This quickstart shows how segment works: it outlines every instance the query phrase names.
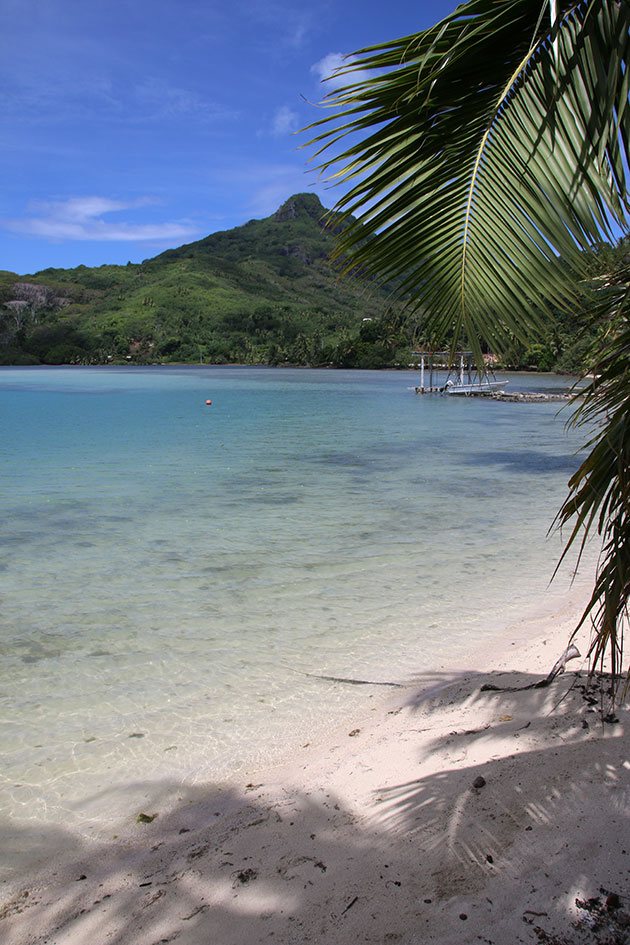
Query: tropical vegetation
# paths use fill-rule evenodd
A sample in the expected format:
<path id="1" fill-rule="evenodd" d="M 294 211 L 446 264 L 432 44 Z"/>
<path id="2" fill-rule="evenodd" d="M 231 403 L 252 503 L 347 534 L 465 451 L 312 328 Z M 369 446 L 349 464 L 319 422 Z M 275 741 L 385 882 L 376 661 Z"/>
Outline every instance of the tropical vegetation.
<path id="1" fill-rule="evenodd" d="M 395 286 L 408 311 L 421 311 L 430 344 L 466 342 L 481 362 L 484 346 L 505 352 L 513 345 L 543 344 L 558 313 L 565 323 L 575 319 L 586 295 L 593 319 L 582 351 L 592 378 L 573 422 L 596 424 L 587 459 L 573 477 L 557 522 L 571 526 L 569 546 L 595 530 L 603 539 L 593 594 L 581 620 L 593 625 L 592 667 L 610 655 L 614 675 L 621 673 L 630 575 L 630 359 L 628 319 L 630 264 L 623 246 L 594 273 L 591 254 L 605 241 L 613 243 L 628 233 L 628 117 L 630 4 L 621 0 L 470 0 L 436 25 L 406 37 L 361 50 L 347 59 L 324 103 L 328 110 L 311 128 L 316 160 L 325 174 L 345 186 L 334 213 L 345 221 L 335 251 L 347 272 L 359 271 Z"/>

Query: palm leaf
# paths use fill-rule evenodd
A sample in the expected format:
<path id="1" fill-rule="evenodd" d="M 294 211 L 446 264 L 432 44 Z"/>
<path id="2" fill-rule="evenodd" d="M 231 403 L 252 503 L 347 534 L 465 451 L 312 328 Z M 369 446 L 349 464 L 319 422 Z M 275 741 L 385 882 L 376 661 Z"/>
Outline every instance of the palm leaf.
<path id="1" fill-rule="evenodd" d="M 576 304 L 575 284 L 581 275 L 581 250 L 610 233 L 611 221 L 626 227 L 629 16 L 628 4 L 595 0 L 566 4 L 556 28 L 550 29 L 538 0 L 472 0 L 436 26 L 417 35 L 358 52 L 344 71 L 350 83 L 324 100 L 333 113 L 312 126 L 321 169 L 349 189 L 334 208 L 355 218 L 340 240 L 339 252 L 350 264 L 383 280 L 398 282 L 401 296 L 428 309 L 434 333 L 465 333 L 480 355 L 480 339 L 501 351 L 514 338 L 531 341 L 532 331 L 542 331 L 549 305 L 568 308 Z M 374 72 L 372 79 L 351 82 L 356 70 Z"/>
<path id="2" fill-rule="evenodd" d="M 613 676 L 618 677 L 622 670 L 624 626 L 628 616 L 627 604 L 630 586 L 630 256 L 626 256 L 614 270 L 599 280 L 599 304 L 594 307 L 592 317 L 602 328 L 603 334 L 592 353 L 594 372 L 587 387 L 576 395 L 577 408 L 571 422 L 578 426 L 596 427 L 597 432 L 588 445 L 592 451 L 569 481 L 570 493 L 557 516 L 556 523 L 562 527 L 572 522 L 572 528 L 563 558 L 574 543 L 580 540 L 580 554 L 584 547 L 589 531 L 594 528 L 603 540 L 594 589 L 578 627 L 590 620 L 595 632 L 590 652 L 593 665 L 601 664 L 606 654 L 610 654 Z"/>

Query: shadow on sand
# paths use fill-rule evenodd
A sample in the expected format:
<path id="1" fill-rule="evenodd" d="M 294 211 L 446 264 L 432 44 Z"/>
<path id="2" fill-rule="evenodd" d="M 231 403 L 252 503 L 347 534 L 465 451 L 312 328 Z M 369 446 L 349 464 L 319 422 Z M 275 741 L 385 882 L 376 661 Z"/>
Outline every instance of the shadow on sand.
<path id="1" fill-rule="evenodd" d="M 630 868 L 629 812 L 630 778 L 622 737 L 603 737 L 596 706 L 585 700 L 581 681 L 561 678 L 544 691 L 481 693 L 478 688 L 490 675 L 422 676 L 422 690 L 393 712 L 404 718 L 404 749 L 418 763 L 419 777 L 400 781 L 395 765 L 363 805 L 313 776 L 297 786 L 287 781 L 227 787 L 162 782 L 139 785 L 150 798 L 146 810 L 158 814 L 151 823 L 136 823 L 134 810 L 126 837 L 89 843 L 61 828 L 10 827 L 22 851 L 30 850 L 49 863 L 14 880 L 0 915 L 0 937 L 6 945 L 167 945 L 255 945 L 259 943 L 442 943 L 478 941 L 503 945 L 508 941 L 556 943 L 560 945 L 614 941 L 604 918 L 587 914 L 581 929 L 572 929 L 566 893 L 592 895 L 612 888 Z M 523 673 L 493 676 L 498 685 L 521 686 L 532 680 Z M 444 758 L 439 771 L 422 775 L 422 766 L 431 754 Z M 506 938 L 513 910 L 519 911 L 519 938 Z M 438 711 L 447 724 L 438 732 L 422 727 Z M 365 745 L 356 754 L 356 771 L 370 763 Z M 461 915 L 484 934 L 463 935 Z M 494 756 L 480 764 L 474 757 L 482 745 Z M 480 724 L 460 726 L 457 720 L 473 715 Z"/>

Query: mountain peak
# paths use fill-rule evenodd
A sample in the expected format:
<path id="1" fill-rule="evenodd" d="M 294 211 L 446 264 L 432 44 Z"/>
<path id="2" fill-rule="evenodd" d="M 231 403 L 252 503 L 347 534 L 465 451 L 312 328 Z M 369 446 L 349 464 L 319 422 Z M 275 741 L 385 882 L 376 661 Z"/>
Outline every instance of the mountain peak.
<path id="1" fill-rule="evenodd" d="M 318 224 L 322 224 L 323 217 L 326 211 L 316 194 L 309 193 L 299 193 L 287 199 L 275 213 L 273 217 L 274 222 L 282 223 L 291 220 L 309 218 L 315 220 Z"/>

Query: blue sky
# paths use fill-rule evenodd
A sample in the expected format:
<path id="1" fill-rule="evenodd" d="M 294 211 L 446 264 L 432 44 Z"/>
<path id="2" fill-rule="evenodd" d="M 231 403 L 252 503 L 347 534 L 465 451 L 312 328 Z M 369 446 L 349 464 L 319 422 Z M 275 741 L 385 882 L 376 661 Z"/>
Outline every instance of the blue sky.
<path id="1" fill-rule="evenodd" d="M 308 153 L 299 147 L 307 138 L 293 133 L 319 116 L 315 105 L 326 91 L 321 82 L 341 56 L 369 44 L 405 35 L 435 22 L 457 5 L 446 0 L 384 3 L 380 0 L 313 0 L 309 2 L 230 0 L 1 0 L 0 11 L 0 268 L 24 274 L 48 267 L 136 262 L 169 248 L 271 213 L 291 194 L 311 189 L 330 207 L 335 197 L 308 166 Z"/>

